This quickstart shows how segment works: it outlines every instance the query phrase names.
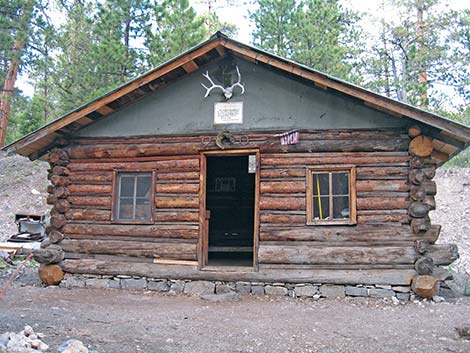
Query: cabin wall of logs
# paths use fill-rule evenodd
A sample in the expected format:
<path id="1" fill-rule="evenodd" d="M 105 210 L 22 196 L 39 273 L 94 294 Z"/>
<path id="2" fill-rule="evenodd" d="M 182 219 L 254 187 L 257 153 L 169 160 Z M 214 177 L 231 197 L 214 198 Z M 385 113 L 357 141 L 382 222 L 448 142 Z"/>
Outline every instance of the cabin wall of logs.
<path id="1" fill-rule="evenodd" d="M 431 160 L 432 140 L 422 134 L 419 126 L 412 126 L 408 131 L 395 129 L 374 130 L 300 131 L 300 142 L 294 145 L 281 145 L 274 132 L 264 133 L 234 134 L 231 139 L 217 141 L 216 135 L 118 138 L 86 138 L 57 141 L 57 147 L 49 153 L 50 172 L 47 203 L 52 206 L 50 224 L 47 230 L 50 239 L 35 256 L 44 264 L 58 263 L 66 272 L 77 273 L 147 275 L 163 278 L 230 280 L 234 275 L 240 280 L 282 281 L 288 279 L 299 282 L 318 279 L 322 282 L 367 283 L 409 284 L 413 274 L 433 275 L 437 266 L 449 265 L 459 256 L 454 245 L 434 244 L 439 236 L 440 226 L 431 224 L 428 212 L 435 208 L 435 166 Z M 198 270 L 200 230 L 200 151 L 220 150 L 221 145 L 226 150 L 260 149 L 258 272 L 244 273 L 210 272 Z M 306 225 L 306 167 L 329 165 L 354 165 L 356 169 L 357 224 L 352 226 Z M 153 224 L 121 224 L 111 221 L 114 170 L 126 171 L 155 171 L 154 220 Z"/>

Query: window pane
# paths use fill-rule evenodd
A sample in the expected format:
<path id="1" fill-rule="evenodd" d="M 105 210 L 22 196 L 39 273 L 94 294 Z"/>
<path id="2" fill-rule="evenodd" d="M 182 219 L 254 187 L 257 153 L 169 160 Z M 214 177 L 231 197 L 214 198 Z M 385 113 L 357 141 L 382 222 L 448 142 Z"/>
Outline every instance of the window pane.
<path id="1" fill-rule="evenodd" d="M 322 220 L 329 219 L 329 197 L 327 196 L 323 196 L 319 197 L 314 195 L 313 200 L 313 211 L 314 209 L 313 216 L 314 220 Z"/>
<path id="2" fill-rule="evenodd" d="M 133 199 L 131 198 L 120 198 L 119 206 L 120 204 L 118 218 L 121 219 L 133 220 Z"/>
<path id="3" fill-rule="evenodd" d="M 313 195 L 322 195 L 326 196 L 329 195 L 329 173 L 313 173 L 312 175 L 313 185 L 312 190 L 313 188 Z"/>
<path id="4" fill-rule="evenodd" d="M 332 186 L 333 190 L 332 194 L 335 195 L 348 195 L 349 193 L 349 177 L 347 172 L 343 172 L 341 173 L 333 173 L 332 176 Z"/>
<path id="5" fill-rule="evenodd" d="M 333 196 L 333 218 L 338 219 L 348 219 L 350 216 L 350 212 L 349 197 L 347 196 Z"/>
<path id="6" fill-rule="evenodd" d="M 151 176 L 140 176 L 138 177 L 137 178 L 137 192 L 136 196 L 139 197 L 147 197 L 147 199 L 150 195 L 151 184 L 152 180 Z"/>
<path id="7" fill-rule="evenodd" d="M 148 199 L 138 199 L 140 198 L 136 199 L 136 204 L 135 219 L 138 220 L 150 220 L 151 217 L 150 212 L 151 212 L 150 203 Z"/>
<path id="8" fill-rule="evenodd" d="M 120 193 L 120 197 L 133 197 L 134 195 L 134 183 L 135 177 L 133 176 L 121 176 L 120 181 L 121 188 Z"/>

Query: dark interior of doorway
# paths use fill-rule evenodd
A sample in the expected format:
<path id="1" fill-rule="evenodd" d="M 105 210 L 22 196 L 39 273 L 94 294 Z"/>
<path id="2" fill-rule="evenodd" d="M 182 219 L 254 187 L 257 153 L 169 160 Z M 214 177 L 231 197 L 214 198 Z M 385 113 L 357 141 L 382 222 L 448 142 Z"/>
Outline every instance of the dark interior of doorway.
<path id="1" fill-rule="evenodd" d="M 249 173 L 249 155 L 242 156 L 207 156 L 207 173 L 206 206 L 208 211 L 210 211 L 209 228 L 208 259 L 208 266 L 253 266 L 254 203 L 255 187 L 255 173 Z"/>

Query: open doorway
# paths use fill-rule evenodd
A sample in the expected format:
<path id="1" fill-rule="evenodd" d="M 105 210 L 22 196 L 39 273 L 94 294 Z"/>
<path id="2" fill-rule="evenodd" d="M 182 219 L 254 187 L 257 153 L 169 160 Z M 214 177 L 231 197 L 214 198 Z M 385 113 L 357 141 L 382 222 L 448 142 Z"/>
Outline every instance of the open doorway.
<path id="1" fill-rule="evenodd" d="M 242 155 L 233 156 L 207 156 L 206 202 L 206 209 L 210 212 L 208 232 L 208 266 L 253 266 L 254 224 L 255 209 L 254 205 L 255 195 L 255 169 L 249 159 L 256 156 Z"/>

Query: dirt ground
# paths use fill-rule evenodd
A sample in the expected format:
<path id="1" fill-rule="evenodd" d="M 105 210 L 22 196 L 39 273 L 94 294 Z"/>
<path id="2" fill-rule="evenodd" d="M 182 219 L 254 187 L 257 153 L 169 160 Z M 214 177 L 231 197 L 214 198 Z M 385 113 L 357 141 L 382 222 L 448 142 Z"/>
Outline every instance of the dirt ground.
<path id="1" fill-rule="evenodd" d="M 242 301 L 217 303 L 207 302 L 199 298 L 181 295 L 173 296 L 147 292 L 135 292 L 120 290 L 64 289 L 55 287 L 43 288 L 14 285 L 0 303 L 0 332 L 19 331 L 27 324 L 32 325 L 36 332 L 45 333 L 43 341 L 50 345 L 50 351 L 55 352 L 58 345 L 69 338 L 78 339 L 101 353 L 170 352 L 355 352 L 470 352 L 470 341 L 459 338 L 454 328 L 470 324 L 470 298 L 462 298 L 450 303 L 409 303 L 396 306 L 378 299 L 304 300 L 288 298 L 256 297 L 242 297 Z"/>

